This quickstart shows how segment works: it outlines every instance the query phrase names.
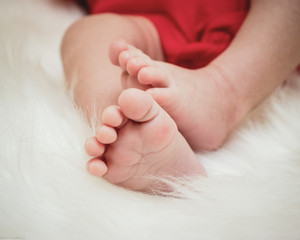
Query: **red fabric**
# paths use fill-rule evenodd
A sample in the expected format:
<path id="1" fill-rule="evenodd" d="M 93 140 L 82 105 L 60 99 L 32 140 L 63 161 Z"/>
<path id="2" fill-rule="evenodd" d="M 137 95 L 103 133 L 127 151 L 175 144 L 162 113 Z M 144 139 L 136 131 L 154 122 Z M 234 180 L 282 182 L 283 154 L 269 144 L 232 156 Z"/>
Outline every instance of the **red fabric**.
<path id="1" fill-rule="evenodd" d="M 144 16 L 150 20 L 158 30 L 166 61 L 181 66 L 189 68 L 199 68 L 206 65 L 223 51 L 227 48 L 233 38 L 241 25 L 246 15 L 249 8 L 249 0 L 154 0 L 86 0 L 88 4 L 90 12 L 94 14 L 106 12 L 110 12 L 122 14 L 131 14 Z"/>

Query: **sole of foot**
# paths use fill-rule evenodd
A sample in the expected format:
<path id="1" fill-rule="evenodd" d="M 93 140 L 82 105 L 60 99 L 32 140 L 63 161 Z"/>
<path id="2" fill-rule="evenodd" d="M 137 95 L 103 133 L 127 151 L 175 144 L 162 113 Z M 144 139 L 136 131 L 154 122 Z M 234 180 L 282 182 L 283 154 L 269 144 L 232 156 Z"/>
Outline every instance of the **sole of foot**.
<path id="1" fill-rule="evenodd" d="M 137 89 L 128 89 L 122 92 L 118 100 L 118 106 L 110 106 L 103 111 L 102 118 L 102 125 L 98 127 L 96 136 L 87 140 L 85 147 L 88 154 L 94 157 L 87 163 L 87 168 L 90 173 L 98 177 L 102 177 L 112 183 L 129 189 L 147 192 L 159 189 L 167 190 L 165 186 L 162 186 L 158 179 L 168 176 L 203 175 L 206 176 L 206 172 L 197 159 L 194 153 L 184 138 L 179 132 L 175 123 L 168 113 L 159 106 L 148 93 Z"/>

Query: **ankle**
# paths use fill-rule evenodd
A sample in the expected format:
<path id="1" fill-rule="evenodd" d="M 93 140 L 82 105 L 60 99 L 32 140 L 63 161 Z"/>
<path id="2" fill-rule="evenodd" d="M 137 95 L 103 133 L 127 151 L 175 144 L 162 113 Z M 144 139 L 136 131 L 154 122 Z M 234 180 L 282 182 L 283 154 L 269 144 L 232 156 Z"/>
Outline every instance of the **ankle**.
<path id="1" fill-rule="evenodd" d="M 219 82 L 215 85 L 221 86 L 223 94 L 226 99 L 224 106 L 229 117 L 228 130 L 229 131 L 233 130 L 249 111 L 247 105 L 243 99 L 237 88 L 234 83 L 229 74 L 220 66 L 216 64 L 211 64 L 207 67 L 207 71 L 208 71 L 210 75 L 212 75 L 214 80 Z"/>

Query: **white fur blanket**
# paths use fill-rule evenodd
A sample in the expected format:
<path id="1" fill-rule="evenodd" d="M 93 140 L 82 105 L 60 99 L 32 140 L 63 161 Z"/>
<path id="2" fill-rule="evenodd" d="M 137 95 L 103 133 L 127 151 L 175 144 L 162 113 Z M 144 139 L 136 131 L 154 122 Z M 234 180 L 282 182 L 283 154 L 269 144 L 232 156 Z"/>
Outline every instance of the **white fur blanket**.
<path id="1" fill-rule="evenodd" d="M 181 198 L 151 196 L 122 189 L 89 175 L 84 168 L 88 158 L 83 149 L 84 140 L 93 133 L 74 108 L 66 93 L 59 54 L 60 40 L 67 26 L 82 15 L 76 6 L 57 0 L 0 0 L 0 181 L 0 239 L 52 240 L 89 239 L 126 239 L 130 240 L 163 239 L 181 240 L 186 239 L 224 240 L 255 239 L 289 240 L 300 239 L 300 78 L 295 75 L 285 87 L 281 88 L 235 131 L 228 143 L 218 152 L 199 154 L 199 159 L 205 166 L 209 175 L 209 179 L 197 179 L 178 189 Z"/>

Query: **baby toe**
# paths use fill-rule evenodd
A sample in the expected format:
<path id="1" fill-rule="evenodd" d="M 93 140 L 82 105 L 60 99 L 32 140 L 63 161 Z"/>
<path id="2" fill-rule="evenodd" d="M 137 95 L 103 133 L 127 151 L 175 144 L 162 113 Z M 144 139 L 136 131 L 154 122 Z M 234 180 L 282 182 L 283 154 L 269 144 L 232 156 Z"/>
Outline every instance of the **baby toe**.
<path id="1" fill-rule="evenodd" d="M 129 75 L 136 77 L 137 77 L 139 72 L 142 68 L 147 67 L 152 65 L 152 61 L 146 58 L 139 56 L 138 56 L 130 59 L 127 63 L 126 67 L 126 71 L 127 71 Z"/>
<path id="2" fill-rule="evenodd" d="M 113 105 L 108 107 L 103 111 L 102 116 L 102 123 L 105 125 L 112 127 L 118 127 L 122 124 L 124 120 L 124 116 L 121 111 L 119 106 L 115 106 Z"/>
<path id="3" fill-rule="evenodd" d="M 147 58 L 145 59 L 150 59 L 150 57 L 144 53 L 144 52 L 137 48 L 132 45 L 128 44 L 127 45 L 128 49 L 133 52 L 135 52 L 136 55 L 142 57 Z"/>
<path id="4" fill-rule="evenodd" d="M 124 70 L 126 70 L 127 65 L 129 60 L 131 60 L 131 59 L 139 56 L 137 52 L 129 50 L 124 50 L 126 51 L 123 51 L 119 54 L 118 59 L 118 65 Z"/>
<path id="5" fill-rule="evenodd" d="M 117 134 L 115 129 L 111 127 L 106 125 L 101 125 L 103 126 L 98 127 L 96 137 L 99 142 L 103 144 L 110 144 L 116 141 L 117 137 Z"/>
<path id="6" fill-rule="evenodd" d="M 118 102 L 120 106 L 122 111 L 127 118 L 133 120 L 137 122 L 143 122 L 148 121 L 153 118 L 157 115 L 159 111 L 159 107 L 158 106 L 155 102 L 150 95 L 143 91 L 138 89 L 131 88 L 131 89 L 124 90 L 119 97 Z"/>
<path id="7" fill-rule="evenodd" d="M 138 81 L 142 84 L 147 85 L 151 85 L 154 87 L 168 87 L 169 85 L 169 79 L 166 72 L 162 70 L 157 67 L 151 66 L 150 66 L 142 68 L 138 73 L 138 77 L 137 75 Z"/>
<path id="8" fill-rule="evenodd" d="M 87 138 L 85 145 L 85 150 L 88 155 L 93 156 L 98 156 L 103 154 L 105 150 L 105 146 L 96 139 L 96 137 L 92 137 L 88 139 Z"/>
<path id="9" fill-rule="evenodd" d="M 121 39 L 115 39 L 110 46 L 109 51 L 109 57 L 111 61 L 114 65 L 119 65 L 119 55 L 124 51 L 128 50 L 128 46 L 125 40 Z"/>
<path id="10" fill-rule="evenodd" d="M 89 160 L 89 161 L 86 166 L 87 169 L 89 173 L 97 177 L 101 177 L 106 174 L 106 173 L 108 169 L 105 163 L 101 159 L 96 158 Z"/>

